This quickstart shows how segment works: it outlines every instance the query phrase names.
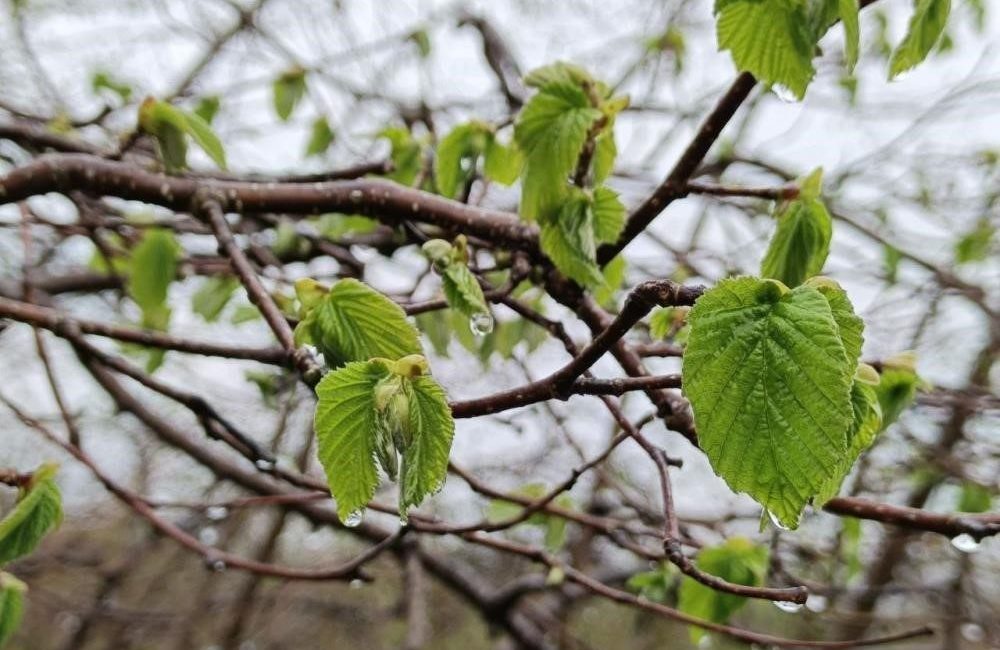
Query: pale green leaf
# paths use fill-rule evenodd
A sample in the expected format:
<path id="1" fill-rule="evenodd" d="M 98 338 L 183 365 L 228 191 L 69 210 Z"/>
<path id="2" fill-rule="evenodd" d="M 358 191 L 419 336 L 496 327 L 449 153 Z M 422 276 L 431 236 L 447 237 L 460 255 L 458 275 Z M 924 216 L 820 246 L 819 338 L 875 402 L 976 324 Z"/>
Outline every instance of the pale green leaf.
<path id="1" fill-rule="evenodd" d="M 219 111 L 221 107 L 221 98 L 217 95 L 210 95 L 201 98 L 192 112 L 198 116 L 208 124 L 211 125 Z"/>
<path id="2" fill-rule="evenodd" d="M 744 537 L 732 537 L 718 546 L 703 548 L 696 557 L 695 564 L 703 571 L 732 583 L 755 587 L 763 585 L 768 566 L 768 549 L 764 546 L 755 545 Z M 722 624 L 746 604 L 747 598 L 714 589 L 684 575 L 679 591 L 678 608 L 683 612 L 704 620 Z M 706 634 L 705 630 L 696 626 L 689 626 L 691 638 L 696 643 Z"/>
<path id="3" fill-rule="evenodd" d="M 610 120 L 608 124 L 597 137 L 595 140 L 595 148 L 592 164 L 594 183 L 603 183 L 612 172 L 617 155 L 617 147 L 614 136 L 614 120 Z"/>
<path id="4" fill-rule="evenodd" d="M 603 283 L 594 290 L 593 294 L 596 301 L 605 308 L 613 308 L 615 305 L 615 297 L 617 292 L 621 287 L 625 280 L 627 269 L 626 259 L 622 255 L 618 255 L 609 262 L 602 268 Z"/>
<path id="5" fill-rule="evenodd" d="M 920 381 L 919 376 L 910 368 L 890 366 L 885 366 L 880 373 L 880 381 L 876 389 L 883 417 L 882 427 L 886 428 L 897 420 L 901 414 L 914 400 Z"/>
<path id="6" fill-rule="evenodd" d="M 335 133 L 324 116 L 320 116 L 314 120 L 311 129 L 305 152 L 306 157 L 322 155 L 329 149 L 335 138 Z"/>
<path id="7" fill-rule="evenodd" d="M 850 373 L 854 373 L 862 350 L 863 342 L 864 321 L 856 315 L 852 304 L 847 294 L 839 284 L 829 278 L 817 277 L 806 283 L 816 289 L 826 297 L 837 325 L 850 367 Z"/>
<path id="8" fill-rule="evenodd" d="M 24 594 L 27 590 L 27 585 L 9 573 L 0 572 L 0 648 L 4 647 L 18 629 L 22 620 L 24 607 Z"/>
<path id="9" fill-rule="evenodd" d="M 487 139 L 491 135 L 489 126 L 481 122 L 470 122 L 455 127 L 440 142 L 437 148 L 435 162 L 435 176 L 439 193 L 448 198 L 455 198 L 467 181 L 475 174 L 477 160 L 483 155 L 487 147 Z"/>
<path id="10" fill-rule="evenodd" d="M 21 489 L 16 505 L 0 522 L 0 566 L 32 552 L 45 535 L 57 527 L 61 523 L 63 515 L 60 491 L 54 480 L 57 465 L 47 464 L 38 468 L 33 474 L 28 484 Z"/>
<path id="11" fill-rule="evenodd" d="M 801 99 L 815 73 L 812 63 L 816 39 L 810 28 L 804 3 L 787 0 L 716 0 L 715 11 L 717 18 L 717 37 L 720 50 L 729 50 L 737 68 L 751 73 L 759 80 L 767 84 L 784 86 Z"/>
<path id="12" fill-rule="evenodd" d="M 515 144 L 504 145 L 494 136 L 489 140 L 484 157 L 484 174 L 492 181 L 508 186 L 513 184 L 521 173 L 524 163 L 523 155 Z"/>
<path id="13" fill-rule="evenodd" d="M 345 278 L 336 283 L 319 303 L 306 316 L 296 328 L 306 330 L 308 336 L 323 354 L 327 364 L 333 367 L 352 361 L 363 361 L 378 357 L 398 359 L 407 355 L 421 353 L 418 331 L 406 318 L 405 312 L 397 304 L 365 284 L 352 278 Z"/>
<path id="14" fill-rule="evenodd" d="M 126 103 L 130 100 L 133 90 L 131 86 L 116 79 L 109 73 L 105 71 L 99 71 L 94 74 L 91 79 L 91 87 L 95 94 L 99 94 L 103 90 L 109 90 L 120 98 L 122 102 Z"/>
<path id="15" fill-rule="evenodd" d="M 955 262 L 961 264 L 986 260 L 990 256 L 997 227 L 987 218 L 981 218 L 971 231 L 964 235 L 956 242 L 954 250 Z"/>
<path id="16" fill-rule="evenodd" d="M 132 252 L 127 285 L 128 293 L 144 312 L 151 312 L 162 308 L 166 303 L 169 286 L 176 276 L 180 252 L 180 247 L 171 231 L 158 228 L 146 229 L 141 241 Z"/>
<path id="17" fill-rule="evenodd" d="M 401 127 L 389 127 L 379 132 L 378 137 L 389 139 L 391 146 L 391 158 L 393 165 L 393 171 L 386 176 L 406 186 L 412 185 L 420 172 L 421 166 L 421 154 L 422 148 L 419 142 L 415 140 L 408 129 Z"/>
<path id="18" fill-rule="evenodd" d="M 593 197 L 594 236 L 597 242 L 615 242 L 618 238 L 625 223 L 626 211 L 620 200 L 617 192 L 605 186 L 601 186 L 594 190 Z"/>
<path id="19" fill-rule="evenodd" d="M 889 78 L 893 79 L 902 73 L 913 68 L 923 62 L 938 41 L 944 31 L 951 8 L 951 0 L 915 0 L 914 12 L 909 22 L 907 34 L 893 52 L 890 62 Z"/>
<path id="20" fill-rule="evenodd" d="M 454 423 L 445 393 L 433 378 L 428 376 L 418 376 L 409 380 L 412 389 L 409 407 L 409 415 L 412 428 L 412 441 L 402 452 L 402 461 L 400 477 L 400 514 L 404 517 L 409 508 L 420 504 L 426 496 L 433 495 L 441 489 L 446 479 L 449 456 L 454 432 Z"/>
<path id="21" fill-rule="evenodd" d="M 703 294 L 689 313 L 690 334 L 683 365 L 683 386 L 693 408 L 700 443 L 715 470 L 735 491 L 748 493 L 788 527 L 796 527 L 802 508 L 837 471 L 847 448 L 847 429 L 852 417 L 850 398 L 852 376 L 843 343 L 827 299 L 814 288 L 802 286 L 790 291 L 778 282 L 745 277 L 725 280 Z"/>
<path id="22" fill-rule="evenodd" d="M 849 74 L 853 73 L 859 57 L 860 39 L 859 8 L 858 0 L 838 0 L 838 15 L 844 27 L 845 49 L 845 62 Z"/>
<path id="23" fill-rule="evenodd" d="M 273 103 L 276 114 L 283 121 L 287 121 L 306 92 L 306 72 L 300 68 L 294 68 L 280 75 L 273 84 Z"/>
<path id="24" fill-rule="evenodd" d="M 240 285 L 238 280 L 230 276 L 214 276 L 206 279 L 192 298 L 192 310 L 208 322 L 215 322 L 230 300 L 233 294 Z"/>
<path id="25" fill-rule="evenodd" d="M 956 509 L 960 512 L 973 513 L 979 513 L 990 512 L 992 505 L 992 497 L 990 491 L 986 488 L 976 483 L 969 481 L 964 481 L 962 484 Z"/>
<path id="26" fill-rule="evenodd" d="M 776 217 L 778 222 L 777 227 L 761 265 L 761 275 L 778 280 L 791 287 L 795 287 L 821 271 L 828 255 L 832 233 L 832 221 L 823 203 L 817 198 L 802 198 L 792 201 L 778 211 Z"/>
<path id="27" fill-rule="evenodd" d="M 604 280 L 596 261 L 596 246 L 594 234 L 593 212 L 586 200 L 573 199 L 566 202 L 554 222 L 546 221 L 541 224 L 540 242 L 542 250 L 551 260 L 558 270 L 571 279 L 585 286 L 599 286 Z"/>
<path id="28" fill-rule="evenodd" d="M 319 460 L 325 471 L 331 492 L 337 504 L 338 515 L 342 521 L 352 514 L 361 512 L 374 495 L 379 482 L 375 458 L 375 446 L 376 414 L 374 393 L 376 384 L 390 373 L 382 363 L 365 361 L 350 363 L 325 375 L 316 387 L 317 401 L 314 425 L 317 440 Z"/>
<path id="29" fill-rule="evenodd" d="M 446 299 L 450 307 L 459 311 L 469 317 L 479 314 L 489 314 L 489 309 L 479 282 L 465 264 L 454 262 L 445 267 L 442 276 L 442 283 Z"/>
<path id="30" fill-rule="evenodd" d="M 207 121 L 195 113 L 183 114 L 188 133 L 198 145 L 212 160 L 220 169 L 226 169 L 227 165 L 226 156 L 223 145 Z"/>

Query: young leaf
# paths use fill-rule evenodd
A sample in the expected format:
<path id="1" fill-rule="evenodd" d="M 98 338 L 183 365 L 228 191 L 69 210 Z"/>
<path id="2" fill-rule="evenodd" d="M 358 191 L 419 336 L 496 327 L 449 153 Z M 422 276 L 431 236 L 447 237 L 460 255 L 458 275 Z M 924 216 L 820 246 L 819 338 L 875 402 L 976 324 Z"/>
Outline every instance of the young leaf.
<path id="1" fill-rule="evenodd" d="M 446 267 L 442 275 L 442 280 L 445 296 L 449 306 L 470 317 L 480 314 L 490 314 L 489 309 L 478 281 L 465 264 L 453 263 Z"/>
<path id="2" fill-rule="evenodd" d="M 132 252 L 127 285 L 128 293 L 144 312 L 154 312 L 162 309 L 166 304 L 169 285 L 173 282 L 176 276 L 180 251 L 180 247 L 170 230 L 154 228 L 146 230 L 141 241 Z"/>
<path id="3" fill-rule="evenodd" d="M 488 139 L 493 137 L 489 125 L 475 121 L 457 126 L 442 139 L 437 148 L 435 162 L 435 176 L 439 193 L 448 198 L 455 198 L 466 182 L 475 172 L 477 160 L 486 151 Z"/>
<path id="4" fill-rule="evenodd" d="M 768 551 L 766 547 L 755 545 L 748 539 L 734 536 L 718 546 L 703 548 L 696 557 L 695 564 L 702 570 L 732 583 L 757 587 L 763 584 L 768 565 Z M 746 598 L 713 589 L 689 577 L 684 576 L 679 591 L 678 607 L 681 611 L 701 619 L 721 624 L 727 622 L 730 617 L 746 604 Z M 706 633 L 701 627 L 689 626 L 692 641 L 698 643 Z"/>
<path id="5" fill-rule="evenodd" d="M 327 151 L 335 139 L 335 134 L 325 117 L 320 116 L 312 124 L 310 136 L 306 149 L 305 155 L 308 157 L 321 155 Z"/>
<path id="6" fill-rule="evenodd" d="M 131 86 L 115 79 L 108 73 L 104 71 L 99 71 L 94 74 L 91 80 L 91 87 L 94 93 L 98 94 L 103 90 L 107 90 L 117 95 L 123 103 L 128 103 L 131 97 L 133 90 Z"/>
<path id="7" fill-rule="evenodd" d="M 23 599 L 28 586 L 9 573 L 0 572 L 0 649 L 9 641 L 20 625 L 23 614 L 24 604 Z"/>
<path id="8" fill-rule="evenodd" d="M 990 491 L 981 485 L 966 480 L 962 484 L 956 509 L 960 512 L 973 513 L 980 513 L 989 512 L 992 506 L 992 497 Z"/>
<path id="9" fill-rule="evenodd" d="M 676 571 L 673 564 L 662 563 L 654 570 L 638 573 L 630 577 L 626 583 L 626 588 L 651 602 L 663 603 L 667 601 L 671 591 Z"/>
<path id="10" fill-rule="evenodd" d="M 57 466 L 53 464 L 46 464 L 39 467 L 33 474 L 28 484 L 21 489 L 16 505 L 0 522 L 0 566 L 32 552 L 44 536 L 60 524 L 63 517 L 60 492 L 54 480 Z"/>
<path id="11" fill-rule="evenodd" d="M 715 470 L 734 490 L 747 492 L 787 526 L 795 528 L 802 508 L 837 471 L 847 448 L 847 429 L 852 417 L 850 397 L 852 373 L 838 328 L 826 298 L 817 290 L 804 285 L 791 291 L 776 281 L 744 277 L 724 280 L 701 296 L 689 314 L 690 334 L 683 365 L 683 388 L 691 402 L 701 444 Z"/>
<path id="12" fill-rule="evenodd" d="M 804 188 L 799 199 L 793 200 L 777 211 L 778 225 L 761 265 L 761 276 L 778 280 L 791 287 L 797 286 L 810 277 L 820 272 L 827 258 L 832 234 L 832 221 L 823 203 Z M 818 168 L 803 185 L 818 183 L 818 174 L 822 172 Z"/>
<path id="13" fill-rule="evenodd" d="M 379 482 L 375 458 L 375 444 L 376 414 L 374 393 L 376 384 L 390 373 L 381 362 L 351 362 L 325 375 L 316 388 L 318 399 L 314 424 L 317 440 L 319 460 L 325 471 L 332 494 L 337 504 L 338 515 L 342 521 L 362 510 L 374 495 Z"/>
<path id="14" fill-rule="evenodd" d="M 876 389 L 883 416 L 883 429 L 894 423 L 915 398 L 917 389 L 920 384 L 920 379 L 911 364 L 897 363 L 887 360 L 883 365 L 880 375 L 880 381 Z"/>
<path id="15" fill-rule="evenodd" d="M 454 422 L 443 390 L 431 376 L 423 375 L 410 378 L 411 393 L 409 404 L 409 416 L 412 429 L 412 442 L 401 451 L 402 457 L 400 480 L 400 516 L 405 517 L 409 508 L 420 504 L 424 498 L 439 491 L 445 482 L 449 457 L 454 431 Z"/>
<path id="16" fill-rule="evenodd" d="M 624 256 L 618 255 L 605 265 L 602 271 L 603 283 L 595 289 L 593 293 L 595 301 L 606 308 L 613 308 L 615 305 L 615 294 L 621 287 L 625 281 L 627 266 Z"/>
<path id="17" fill-rule="evenodd" d="M 309 310 L 296 328 L 296 336 L 300 342 L 312 342 L 323 354 L 327 364 L 334 367 L 353 361 L 361 361 L 379 357 L 394 359 L 422 352 L 417 330 L 406 318 L 405 312 L 394 302 L 358 280 L 346 278 L 337 282 L 313 308 Z M 296 284 L 296 292 L 301 294 L 307 283 L 318 284 L 310 280 L 300 281 Z"/>
<path id="18" fill-rule="evenodd" d="M 193 114 L 198 116 L 206 123 L 211 125 L 219 111 L 221 107 L 221 98 L 217 95 L 208 95 L 200 99 L 193 111 Z"/>
<path id="19" fill-rule="evenodd" d="M 850 373 L 854 374 L 862 350 L 863 342 L 864 321 L 855 314 L 853 306 L 847 294 L 839 284 L 828 278 L 818 276 L 805 283 L 818 290 L 828 301 L 841 338 L 850 367 Z"/>
<path id="20" fill-rule="evenodd" d="M 838 16 L 843 24 L 845 43 L 845 62 L 848 74 L 852 74 L 857 63 L 859 55 L 860 41 L 859 6 L 858 0 L 838 0 Z"/>
<path id="21" fill-rule="evenodd" d="M 804 3 L 785 0 L 715 0 L 715 12 L 717 19 L 717 37 L 720 50 L 729 50 L 737 69 L 751 73 L 764 83 L 784 86 L 801 100 L 815 73 L 812 60 L 818 35 L 811 33 Z"/>
<path id="22" fill-rule="evenodd" d="M 149 97 L 144 100 L 139 109 L 139 125 L 141 130 L 152 135 L 156 138 L 164 164 L 168 172 L 177 172 L 186 169 L 187 137 L 191 137 L 221 169 L 226 167 L 226 159 L 224 149 L 220 141 L 206 121 L 197 114 L 187 113 L 167 103 Z"/>
<path id="23" fill-rule="evenodd" d="M 997 228 L 992 224 L 988 218 L 982 218 L 977 223 L 974 229 L 959 239 L 954 248 L 955 263 L 960 264 L 982 261 L 989 258 Z"/>
<path id="24" fill-rule="evenodd" d="M 596 261 L 596 246 L 594 230 L 594 215 L 587 200 L 571 199 L 564 204 L 554 222 L 546 220 L 541 223 L 540 243 L 542 250 L 551 260 L 558 270 L 571 279 L 585 286 L 599 286 L 604 280 Z"/>
<path id="25" fill-rule="evenodd" d="M 847 452 L 841 463 L 840 470 L 821 487 L 813 504 L 819 506 L 837 495 L 844 480 L 860 455 L 869 448 L 882 428 L 882 412 L 873 386 L 855 378 L 851 393 L 852 419 L 848 429 Z"/>
<path id="26" fill-rule="evenodd" d="M 618 193 L 605 186 L 600 186 L 593 191 L 594 237 L 600 243 L 616 241 L 624 226 L 626 213 L 625 208 L 619 199 Z"/>
<path id="27" fill-rule="evenodd" d="M 505 145 L 500 143 L 494 135 L 489 139 L 484 158 L 484 174 L 492 181 L 508 186 L 513 184 L 521 173 L 524 162 L 523 156 L 515 144 Z"/>
<path id="28" fill-rule="evenodd" d="M 220 169 L 227 169 L 226 155 L 222 144 L 218 137 L 211 128 L 207 121 L 195 113 L 183 114 L 186 125 L 186 131 L 198 145 L 212 160 Z"/>
<path id="29" fill-rule="evenodd" d="M 404 185 L 412 185 L 420 172 L 422 146 L 412 135 L 408 129 L 401 127 L 388 127 L 380 132 L 378 136 L 388 139 L 391 145 L 391 158 L 393 165 L 393 171 L 386 176 Z"/>
<path id="30" fill-rule="evenodd" d="M 236 289 L 240 286 L 240 282 L 235 278 L 228 276 L 214 276 L 206 279 L 192 298 L 192 310 L 208 322 L 215 322 L 231 298 Z"/>
<path id="31" fill-rule="evenodd" d="M 287 121 L 306 92 L 306 71 L 300 68 L 294 68 L 281 74 L 275 81 L 273 85 L 273 104 L 277 115 L 281 121 Z"/>
<path id="32" fill-rule="evenodd" d="M 910 20 L 906 36 L 893 52 L 890 62 L 889 79 L 893 79 L 902 73 L 920 64 L 927 56 L 938 41 L 944 31 L 951 8 L 951 0 L 915 0 L 914 13 Z"/>

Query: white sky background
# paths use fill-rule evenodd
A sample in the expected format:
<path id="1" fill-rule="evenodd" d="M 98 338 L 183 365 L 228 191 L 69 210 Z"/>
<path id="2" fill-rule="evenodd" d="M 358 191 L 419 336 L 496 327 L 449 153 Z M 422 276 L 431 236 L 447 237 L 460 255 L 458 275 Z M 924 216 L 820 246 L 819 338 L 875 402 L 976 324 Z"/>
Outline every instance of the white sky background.
<path id="1" fill-rule="evenodd" d="M 857 109 L 850 109 L 838 81 L 842 31 L 836 26 L 826 38 L 818 75 L 803 103 L 787 104 L 770 94 L 748 128 L 740 153 L 763 158 L 801 174 L 821 165 L 830 179 L 861 161 L 864 177 L 851 177 L 838 204 L 870 225 L 872 207 L 890 202 L 894 238 L 907 249 L 933 260 L 948 260 L 956 234 L 966 231 L 980 214 L 972 207 L 932 212 L 888 195 L 914 185 L 914 168 L 967 185 L 973 173 L 934 165 L 930 155 L 1000 148 L 1000 13 L 994 8 L 984 35 L 973 32 L 966 2 L 954 0 L 954 52 L 926 63 L 902 81 L 886 83 L 886 63 L 863 48 Z M 422 96 L 432 108 L 460 100 L 469 106 L 438 119 L 440 130 L 467 118 L 498 119 L 506 110 L 484 61 L 477 33 L 454 27 L 453 10 L 460 6 L 488 16 L 507 40 L 524 70 L 562 58 L 584 65 L 599 78 L 613 81 L 635 60 L 645 39 L 664 31 L 666 16 L 662 2 L 343 2 L 335 15 L 329 2 L 272 1 L 259 20 L 265 30 L 308 65 L 328 61 L 327 72 L 346 88 L 369 89 L 411 102 Z M 30 42 L 75 116 L 88 116 L 101 108 L 88 88 L 91 72 L 104 68 L 139 88 L 138 95 L 167 93 L 205 47 L 197 35 L 209 25 L 228 26 L 234 17 L 223 2 L 48 2 L 31 0 Z M 234 170 L 276 171 L 337 167 L 384 154 L 384 146 L 370 139 L 391 115 L 389 108 L 369 101 L 361 111 L 354 100 L 328 82 L 312 84 L 309 98 L 286 126 L 278 123 L 270 106 L 270 81 L 291 63 L 283 52 L 260 40 L 236 40 L 196 86 L 197 92 L 225 97 L 217 125 Z M 845 285 L 868 324 L 866 356 L 877 358 L 909 347 L 915 319 L 924 310 L 910 296 L 922 273 L 904 262 L 902 288 L 886 289 L 877 279 L 882 250 L 837 224 L 828 272 Z M 637 104 L 686 108 L 702 115 L 736 74 L 727 55 L 715 51 L 709 0 L 698 0 L 682 15 L 690 51 L 681 77 L 662 76 L 654 86 L 642 73 L 626 89 Z M 631 206 L 663 176 L 695 128 L 663 112 L 626 113 L 618 122 L 619 166 L 641 180 L 612 180 Z M 549 450 L 545 421 L 524 412 L 517 420 L 528 429 L 520 435 L 482 419 L 460 422 L 454 453 L 465 465 L 496 457 L 514 467 L 552 453 L 535 478 L 552 482 L 564 477 L 573 457 Z M 958 300 L 944 301 L 948 318 L 937 319 L 920 347 L 920 370 L 930 381 L 944 385 L 960 382 L 983 337 L 977 315 Z M 257 389 L 242 380 L 233 363 L 173 355 L 161 371 L 162 377 L 215 395 L 233 416 L 262 437 L 270 429 L 254 405 Z M 89 429 L 88 444 L 99 457 L 131 462 L 137 449 L 132 436 L 112 428 L 131 426 L 131 420 L 112 417 L 105 399 L 95 402 L 92 381 L 65 356 L 63 382 Z M 681 514 L 737 503 L 744 513 L 755 508 L 748 499 L 734 499 L 703 460 L 657 426 L 655 438 L 687 461 L 676 490 Z M 709 241 L 717 254 L 752 273 L 763 253 L 772 223 L 719 209 L 712 212 Z M 27 329 L 20 326 L 0 340 L 0 375 L 19 378 L 2 389 L 43 411 L 50 401 Z M 457 352 L 451 360 L 435 360 L 435 372 L 454 398 L 480 395 L 526 380 L 514 364 L 495 364 L 489 375 L 474 361 Z M 44 92 L 24 84 L 34 76 L 8 45 L 13 29 L 6 15 L 0 18 L 0 97 L 27 108 L 46 100 Z M 186 297 L 196 286 L 174 287 L 174 330 L 222 340 L 238 336 L 249 345 L 270 340 L 264 326 L 207 327 L 186 311 Z M 578 399 L 555 408 L 573 416 L 571 428 L 581 442 L 596 452 L 607 434 L 609 423 L 597 401 Z M 208 477 L 177 456 L 159 451 L 156 466 L 159 489 L 200 491 Z M 29 465 L 51 454 L 37 445 L 32 434 L 12 424 L 4 429 L 2 465 Z M 301 156 L 316 111 L 322 111 L 339 132 L 338 142 L 326 160 L 303 162 Z M 653 227 L 671 242 L 684 243 L 702 204 L 690 199 L 671 206 Z M 383 290 L 402 289 L 422 264 L 418 255 L 404 255 L 372 269 L 368 280 Z M 433 45 L 430 64 L 418 65 L 413 46 L 380 46 L 380 42 L 426 25 Z M 642 267 L 669 273 L 671 263 L 660 250 L 638 241 L 627 252 Z M 533 378 L 565 361 L 560 347 L 552 343 L 529 361 Z M 907 0 L 882 0 L 892 18 L 892 42 L 899 40 L 912 4 Z M 639 482 L 653 476 L 644 457 L 625 448 L 616 458 Z M 19 241 L 0 234 L 4 273 L 14 273 L 21 261 Z M 930 110 L 928 121 L 882 156 L 877 153 Z M 998 268 L 995 259 L 976 272 L 989 283 L 996 305 Z M 68 495 L 70 512 L 100 490 L 82 485 Z M 78 301 L 80 313 L 109 318 L 98 301 Z M 88 246 L 67 246 L 68 264 L 86 262 Z M 870 12 L 865 12 L 861 41 L 870 45 L 875 30 Z M 726 177 L 732 184 L 767 182 L 744 171 Z M 517 194 L 500 192 L 491 199 L 502 207 L 512 208 Z M 936 103 L 961 87 L 979 88 L 943 105 Z M 67 466 L 62 481 L 76 485 L 83 472 Z M 134 122 L 133 110 L 115 116 L 123 130 Z M 607 359 L 595 369 L 603 377 L 619 371 Z M 630 413 L 643 414 L 649 407 L 639 398 L 630 402 Z M 17 213 L 0 209 L 4 221 L 16 221 Z M 452 495 L 452 502 L 465 498 L 464 488 Z M 983 189 L 974 186 L 963 190 L 977 196 Z"/>

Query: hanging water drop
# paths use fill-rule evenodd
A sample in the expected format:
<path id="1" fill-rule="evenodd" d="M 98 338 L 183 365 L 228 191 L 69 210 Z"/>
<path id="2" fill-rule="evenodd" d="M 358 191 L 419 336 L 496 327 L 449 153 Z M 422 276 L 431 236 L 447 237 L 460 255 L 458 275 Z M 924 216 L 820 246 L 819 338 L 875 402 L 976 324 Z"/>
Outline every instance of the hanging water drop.
<path id="1" fill-rule="evenodd" d="M 219 573 L 224 572 L 227 568 L 226 562 L 220 559 L 212 560 L 209 565 L 212 571 Z"/>
<path id="2" fill-rule="evenodd" d="M 979 550 L 980 542 L 970 535 L 969 534 L 963 533 L 951 539 L 951 544 L 958 550 L 964 553 L 973 553 Z"/>
<path id="3" fill-rule="evenodd" d="M 818 613 L 820 613 L 826 610 L 828 605 L 828 598 L 825 596 L 817 594 L 811 594 L 807 597 L 806 606 L 809 610 Z"/>
<path id="4" fill-rule="evenodd" d="M 349 198 L 352 202 L 356 203 L 360 203 L 364 197 L 363 193 L 360 189 L 356 189 L 349 192 Z"/>
<path id="5" fill-rule="evenodd" d="M 349 585 L 351 589 L 360 589 L 364 584 L 362 580 L 357 578 L 350 581 Z"/>
<path id="6" fill-rule="evenodd" d="M 401 526 L 407 526 L 409 522 L 408 518 L 408 514 L 404 511 L 401 510 L 399 516 L 399 522 Z"/>
<path id="7" fill-rule="evenodd" d="M 259 459 L 255 461 L 255 465 L 258 470 L 265 472 L 272 472 L 275 468 L 275 464 L 273 461 L 266 459 Z"/>
<path id="8" fill-rule="evenodd" d="M 782 101 L 788 103 L 795 103 L 798 99 L 797 95 L 790 89 L 788 87 L 781 84 L 774 84 L 771 88 L 772 92 Z"/>
<path id="9" fill-rule="evenodd" d="M 964 639 L 972 643 L 979 643 L 983 641 L 985 637 L 985 632 L 982 626 L 972 622 L 965 622 L 960 627 L 960 633 Z"/>
<path id="10" fill-rule="evenodd" d="M 470 319 L 470 328 L 473 334 L 479 336 L 485 336 L 494 330 L 494 320 L 491 314 L 484 312 L 479 312 L 474 314 Z"/>
<path id="11" fill-rule="evenodd" d="M 794 613 L 798 612 L 803 608 L 803 604 L 786 601 L 773 601 L 773 604 L 780 610 L 787 613 Z"/>
<path id="12" fill-rule="evenodd" d="M 363 517 L 363 510 L 358 510 L 349 514 L 344 518 L 343 522 L 344 526 L 349 527 L 356 527 L 361 524 Z"/>
<path id="13" fill-rule="evenodd" d="M 229 512 L 227 507 L 223 506 L 211 506 L 206 509 L 205 513 L 207 518 L 212 521 L 222 521 L 228 516 Z"/>
<path id="14" fill-rule="evenodd" d="M 200 530 L 198 534 L 198 538 L 201 543 L 209 546 L 213 546 L 217 544 L 220 536 L 216 528 L 209 526 Z"/>
<path id="15" fill-rule="evenodd" d="M 766 510 L 769 519 L 774 527 L 778 529 L 783 531 L 787 531 L 791 530 L 791 528 L 783 524 L 779 518 L 775 514 L 768 510 Z"/>
<path id="16" fill-rule="evenodd" d="M 703 650 L 707 650 L 713 647 L 714 643 L 711 636 L 708 634 L 704 634 L 698 642 L 698 648 Z"/>

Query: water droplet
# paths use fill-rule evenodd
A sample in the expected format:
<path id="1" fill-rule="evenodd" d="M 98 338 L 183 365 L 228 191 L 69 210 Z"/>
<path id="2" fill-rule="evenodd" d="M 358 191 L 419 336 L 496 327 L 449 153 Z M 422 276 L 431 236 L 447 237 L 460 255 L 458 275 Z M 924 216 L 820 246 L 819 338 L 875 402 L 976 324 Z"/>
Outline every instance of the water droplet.
<path id="1" fill-rule="evenodd" d="M 484 312 L 480 312 L 473 315 L 470 320 L 470 328 L 473 334 L 479 336 L 485 336 L 494 330 L 494 320 L 491 314 Z"/>
<path id="2" fill-rule="evenodd" d="M 350 581 L 349 585 L 351 589 L 359 589 L 365 584 L 362 580 L 357 578 Z"/>
<path id="3" fill-rule="evenodd" d="M 362 190 L 356 189 L 349 192 L 349 198 L 352 202 L 356 203 L 360 203 L 364 196 Z"/>
<path id="4" fill-rule="evenodd" d="M 363 510 L 358 510 L 349 514 L 344 518 L 343 522 L 344 526 L 349 527 L 356 527 L 361 524 L 363 517 Z"/>
<path id="5" fill-rule="evenodd" d="M 767 514 L 773 526 L 778 529 L 783 531 L 787 531 L 791 530 L 791 528 L 783 524 L 779 518 L 775 514 L 768 510 Z"/>
<path id="6" fill-rule="evenodd" d="M 774 84 L 771 88 L 772 92 L 782 101 L 788 103 L 793 103 L 799 100 L 798 98 L 792 90 L 781 84 Z"/>
<path id="7" fill-rule="evenodd" d="M 810 594 L 807 599 L 806 606 L 810 611 L 820 613 L 826 610 L 828 605 L 828 598 L 825 596 L 817 594 Z"/>
<path id="8" fill-rule="evenodd" d="M 910 70 L 905 70 L 898 73 L 893 76 L 891 80 L 893 82 L 898 82 L 903 81 L 911 75 L 913 69 L 908 69 Z"/>
<path id="9" fill-rule="evenodd" d="M 207 518 L 212 521 L 222 521 L 228 516 L 229 512 L 227 507 L 223 506 L 210 506 L 205 511 Z"/>
<path id="10" fill-rule="evenodd" d="M 399 522 L 401 526 L 407 526 L 409 522 L 408 518 L 408 514 L 404 511 L 400 511 L 399 518 Z"/>
<path id="11" fill-rule="evenodd" d="M 951 544 L 958 550 L 964 553 L 973 553 L 979 550 L 980 542 L 970 535 L 969 534 L 963 533 L 951 539 Z"/>
<path id="12" fill-rule="evenodd" d="M 983 641 L 985 637 L 985 632 L 982 626 L 972 622 L 965 622 L 960 627 L 960 632 L 963 638 L 968 641 L 974 643 L 978 643 Z"/>
<path id="13" fill-rule="evenodd" d="M 224 572 L 227 568 L 226 562 L 220 559 L 212 560 L 209 565 L 212 571 L 219 573 Z"/>
<path id="14" fill-rule="evenodd" d="M 266 459 L 258 459 L 255 463 L 256 468 L 261 471 L 266 472 L 272 472 L 275 468 L 275 464 L 273 461 Z"/>
<path id="15" fill-rule="evenodd" d="M 200 530 L 198 534 L 198 538 L 201 543 L 209 546 L 213 546 L 217 544 L 220 536 L 216 528 L 209 526 Z"/>
<path id="16" fill-rule="evenodd" d="M 780 610 L 787 613 L 794 613 L 799 612 L 803 608 L 802 604 L 792 602 L 784 601 L 773 601 L 773 604 Z"/>
<path id="17" fill-rule="evenodd" d="M 714 643 L 711 636 L 706 633 L 698 642 L 697 646 L 703 650 L 706 650 L 713 647 Z"/>

